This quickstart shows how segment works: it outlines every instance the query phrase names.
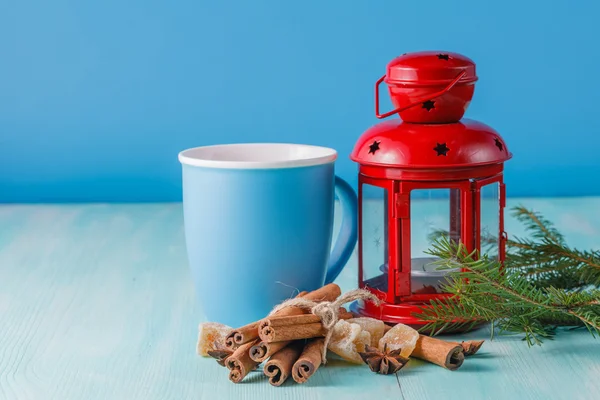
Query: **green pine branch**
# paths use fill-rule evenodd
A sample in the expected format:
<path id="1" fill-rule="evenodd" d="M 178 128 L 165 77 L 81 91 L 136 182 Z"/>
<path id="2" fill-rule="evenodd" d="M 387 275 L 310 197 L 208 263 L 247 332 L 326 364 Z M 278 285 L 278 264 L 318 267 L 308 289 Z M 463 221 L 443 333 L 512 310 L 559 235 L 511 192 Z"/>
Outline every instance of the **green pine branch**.
<path id="1" fill-rule="evenodd" d="M 439 269 L 461 269 L 457 271 L 448 271 L 448 283 L 443 287 L 444 291 L 453 295 L 450 301 L 437 300 L 422 309 L 418 316 L 429 323 L 422 330 L 431 334 L 437 334 L 460 327 L 469 328 L 481 322 L 493 322 L 491 334 L 522 333 L 528 345 L 539 344 L 545 339 L 551 338 L 558 321 L 587 327 L 592 334 L 600 333 L 600 290 L 580 291 L 573 291 L 552 287 L 540 287 L 518 268 L 501 268 L 499 262 L 484 255 L 480 257 L 477 252 L 469 253 L 463 244 L 454 242 L 443 236 L 436 239 L 429 251 L 430 255 L 439 258 Z M 561 237 L 548 230 L 556 238 Z"/>

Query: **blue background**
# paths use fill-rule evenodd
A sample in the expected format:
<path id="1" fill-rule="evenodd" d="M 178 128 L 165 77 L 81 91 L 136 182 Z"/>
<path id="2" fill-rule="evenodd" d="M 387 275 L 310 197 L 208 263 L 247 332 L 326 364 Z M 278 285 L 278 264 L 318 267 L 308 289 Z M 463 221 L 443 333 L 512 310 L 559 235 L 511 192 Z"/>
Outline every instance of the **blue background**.
<path id="1" fill-rule="evenodd" d="M 332 1 L 127 1 L 3 0 L 0 4 L 0 201 L 168 201 L 181 199 L 181 169 L 175 157 L 180 150 L 201 145 L 247 141 L 302 142 L 334 147 L 341 153 L 336 172 L 355 184 L 357 167 L 347 158 L 355 141 L 364 130 L 377 121 L 373 112 L 373 83 L 384 73 L 386 63 L 401 53 L 429 49 L 461 52 L 476 61 L 480 78 L 468 116 L 492 125 L 504 136 L 515 157 L 507 165 L 508 196 L 600 195 L 597 177 L 600 173 L 600 120 L 597 107 L 600 92 L 598 39 L 600 4 L 595 1 Z"/>

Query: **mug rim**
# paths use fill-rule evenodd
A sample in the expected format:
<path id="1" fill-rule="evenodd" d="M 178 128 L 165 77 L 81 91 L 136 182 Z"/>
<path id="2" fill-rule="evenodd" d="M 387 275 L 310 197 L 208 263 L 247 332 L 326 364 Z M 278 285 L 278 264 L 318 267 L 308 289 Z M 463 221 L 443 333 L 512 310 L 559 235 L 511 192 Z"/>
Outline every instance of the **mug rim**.
<path id="1" fill-rule="evenodd" d="M 334 162 L 337 158 L 337 151 L 331 148 L 313 145 L 290 143 L 238 143 L 201 146 L 185 149 L 178 154 L 178 159 L 181 164 L 186 165 L 201 167 L 236 169 L 263 169 L 303 167 L 327 164 Z M 254 151 L 258 159 L 235 159 L 232 153 L 239 150 Z M 274 150 L 298 150 L 302 155 L 292 156 L 288 154 L 273 154 Z M 267 160 L 270 155 L 273 159 Z M 261 160 L 261 156 L 266 158 Z"/>

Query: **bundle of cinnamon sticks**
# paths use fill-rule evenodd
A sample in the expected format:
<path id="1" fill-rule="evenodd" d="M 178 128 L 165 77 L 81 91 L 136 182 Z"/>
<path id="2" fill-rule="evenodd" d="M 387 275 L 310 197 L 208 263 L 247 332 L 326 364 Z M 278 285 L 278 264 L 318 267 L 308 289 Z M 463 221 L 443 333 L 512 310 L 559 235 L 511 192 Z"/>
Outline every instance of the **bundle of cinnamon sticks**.
<path id="1" fill-rule="evenodd" d="M 229 369 L 229 379 L 235 383 L 241 382 L 247 374 L 264 362 L 263 371 L 272 385 L 277 386 L 283 384 L 290 376 L 296 383 L 304 383 L 317 371 L 321 364 L 321 355 L 323 351 L 325 331 L 319 317 L 311 314 L 307 310 L 297 307 L 286 307 L 278 312 L 261 320 L 233 330 L 225 337 L 220 350 L 216 350 L 209 353 Z M 338 285 L 330 284 L 311 292 L 301 292 L 295 297 L 300 297 L 317 302 L 326 301 L 332 302 L 342 294 Z M 339 319 L 351 319 L 353 315 L 344 309 L 340 309 Z"/>
<path id="2" fill-rule="evenodd" d="M 217 359 L 218 363 L 229 370 L 229 379 L 235 383 L 239 383 L 252 371 L 256 370 L 262 362 L 263 373 L 269 378 L 270 385 L 279 386 L 291 377 L 296 383 L 303 383 L 310 379 L 321 366 L 327 331 L 323 326 L 319 317 L 302 308 L 289 306 L 263 319 L 219 335 L 207 335 L 204 339 L 206 348 L 203 352 Z M 457 369 L 462 364 L 465 355 L 475 354 L 483 342 L 464 342 L 460 344 L 419 335 L 416 345 L 410 356 L 428 361 L 452 370 Z M 338 285 L 330 284 L 311 292 L 302 292 L 295 296 L 316 302 L 333 302 L 342 294 Z M 354 315 L 341 307 L 338 313 L 339 320 L 348 320 L 352 322 Z M 372 367 L 376 362 L 366 362 Z M 385 332 L 392 328 L 386 325 Z M 199 353 L 201 346 L 199 337 Z M 377 350 L 371 347 L 370 351 Z"/>

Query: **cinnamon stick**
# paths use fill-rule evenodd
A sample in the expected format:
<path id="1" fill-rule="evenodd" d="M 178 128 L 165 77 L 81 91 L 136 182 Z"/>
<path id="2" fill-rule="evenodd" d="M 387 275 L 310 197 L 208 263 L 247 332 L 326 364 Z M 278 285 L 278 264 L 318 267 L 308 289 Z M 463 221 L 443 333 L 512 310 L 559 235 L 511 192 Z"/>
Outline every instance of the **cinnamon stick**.
<path id="1" fill-rule="evenodd" d="M 294 364 L 292 368 L 292 376 L 295 382 L 300 383 L 306 382 L 318 369 L 321 364 L 324 345 L 324 338 L 317 338 L 307 342 L 299 358 Z"/>
<path id="2" fill-rule="evenodd" d="M 261 321 L 257 321 L 231 331 L 225 339 L 224 343 L 226 348 L 232 351 L 242 344 L 246 343 L 258 338 L 258 325 Z M 317 302 L 322 301 L 333 301 L 342 294 L 339 285 L 331 283 L 311 292 L 300 292 L 296 297 L 296 298 L 300 297 Z M 287 307 L 274 314 L 277 316 L 283 316 L 300 315 L 308 313 L 308 311 L 297 307 Z"/>
<path id="3" fill-rule="evenodd" d="M 233 354 L 226 359 L 226 366 L 230 370 L 229 379 L 236 384 L 243 380 L 246 375 L 251 371 L 255 369 L 258 363 L 251 359 L 249 355 L 249 350 L 256 342 L 249 342 L 237 348 Z"/>
<path id="4" fill-rule="evenodd" d="M 271 343 L 261 342 L 251 347 L 250 352 L 250 358 L 257 362 L 263 362 L 277 352 L 291 343 L 291 341 L 275 342 Z"/>
<path id="5" fill-rule="evenodd" d="M 423 335 L 419 335 L 416 346 L 411 355 L 413 357 L 421 359 L 438 365 L 451 370 L 456 370 L 463 364 L 464 358 L 463 347 L 457 343 L 449 342 Z"/>
<path id="6" fill-rule="evenodd" d="M 313 324 L 308 324 L 285 326 L 274 328 L 267 327 L 258 333 L 262 341 L 268 343 L 294 340 L 320 337 L 324 337 L 327 332 L 321 323 L 311 323 Z"/>
<path id="7" fill-rule="evenodd" d="M 293 365 L 298 359 L 303 349 L 303 346 L 301 341 L 291 343 L 273 355 L 265 365 L 263 369 L 265 375 L 269 377 L 269 383 L 274 386 L 279 386 L 285 382 L 291 374 Z"/>
<path id="8" fill-rule="evenodd" d="M 259 325 L 259 331 L 268 326 L 274 327 L 285 326 L 306 324 L 315 323 L 320 323 L 321 321 L 320 317 L 316 315 L 312 314 L 302 314 L 304 315 L 280 316 L 275 316 L 263 319 Z M 349 319 L 354 318 L 353 314 L 347 311 L 343 307 L 339 309 L 338 316 L 339 319 Z"/>
<path id="9" fill-rule="evenodd" d="M 258 328 L 259 322 L 258 321 L 246 325 L 240 328 L 231 331 L 225 339 L 224 343 L 226 349 L 234 350 L 241 345 L 251 341 L 258 337 Z"/>
<path id="10" fill-rule="evenodd" d="M 312 315 L 302 315 L 300 316 L 294 316 L 270 318 L 263 321 L 259 328 L 259 334 L 260 338 L 263 342 L 268 343 L 322 337 L 326 335 L 327 331 L 323 326 L 318 316 Z M 354 318 L 352 314 L 346 311 L 342 311 L 339 315 L 339 319 L 349 319 Z"/>
<path id="11" fill-rule="evenodd" d="M 317 302 L 328 301 L 333 301 L 338 298 L 341 294 L 341 290 L 339 286 L 334 283 L 330 283 L 320 288 L 310 292 L 301 297 L 303 298 Z M 295 310 L 304 312 L 304 310 L 300 309 L 294 308 Z"/>

